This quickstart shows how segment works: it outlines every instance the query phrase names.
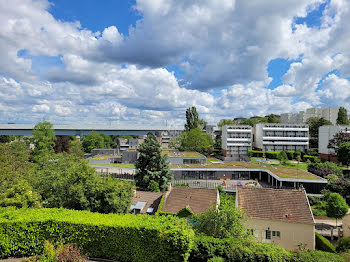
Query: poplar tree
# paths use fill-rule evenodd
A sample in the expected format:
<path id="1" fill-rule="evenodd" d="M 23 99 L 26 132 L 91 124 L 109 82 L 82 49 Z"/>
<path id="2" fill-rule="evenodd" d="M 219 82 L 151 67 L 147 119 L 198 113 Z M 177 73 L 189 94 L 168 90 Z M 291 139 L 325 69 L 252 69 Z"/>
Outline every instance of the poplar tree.
<path id="1" fill-rule="evenodd" d="M 344 107 L 340 107 L 338 112 L 338 116 L 336 122 L 339 125 L 349 125 L 349 121 L 347 113 L 347 111 Z"/>

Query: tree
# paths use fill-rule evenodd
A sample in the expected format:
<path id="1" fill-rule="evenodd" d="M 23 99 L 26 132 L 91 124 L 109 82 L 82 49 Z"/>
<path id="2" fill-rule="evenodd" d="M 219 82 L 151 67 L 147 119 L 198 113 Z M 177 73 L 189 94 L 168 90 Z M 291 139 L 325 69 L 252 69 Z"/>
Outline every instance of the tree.
<path id="1" fill-rule="evenodd" d="M 15 140 L 15 136 L 9 135 L 0 135 L 0 143 L 7 143 L 11 142 Z"/>
<path id="2" fill-rule="evenodd" d="M 344 165 L 348 166 L 350 163 L 350 142 L 346 142 L 346 143 L 341 144 L 338 149 L 337 154 L 337 160 L 343 164 Z"/>
<path id="3" fill-rule="evenodd" d="M 235 122 L 231 119 L 222 119 L 217 123 L 219 124 L 217 124 L 220 129 L 222 129 L 223 126 L 228 125 L 228 126 L 231 125 L 235 125 Z"/>
<path id="4" fill-rule="evenodd" d="M 349 121 L 347 113 L 347 111 L 344 107 L 340 107 L 338 112 L 338 116 L 336 122 L 339 125 L 349 125 Z"/>
<path id="5" fill-rule="evenodd" d="M 281 151 L 283 152 L 280 152 L 279 157 L 280 163 L 282 163 L 284 165 L 287 163 L 288 159 L 287 155 L 285 151 Z"/>
<path id="6" fill-rule="evenodd" d="M 267 116 L 267 122 L 270 123 L 280 123 L 280 118 L 279 118 L 275 115 L 273 114 L 271 114 Z"/>
<path id="7" fill-rule="evenodd" d="M 314 117 L 312 117 L 307 119 L 306 124 L 310 125 L 309 126 L 310 134 L 310 148 L 318 148 L 318 141 L 319 127 L 321 126 L 328 125 L 332 125 L 332 123 L 322 117 L 323 118 Z"/>
<path id="8" fill-rule="evenodd" d="M 339 131 L 341 132 L 336 133 L 330 141 L 329 139 L 329 143 L 327 147 L 334 150 L 336 154 L 340 145 L 347 142 L 350 142 L 350 133 Z"/>
<path id="9" fill-rule="evenodd" d="M 296 151 L 295 154 L 295 159 L 297 160 L 298 164 L 298 166 L 301 160 L 301 152 L 300 151 Z"/>
<path id="10" fill-rule="evenodd" d="M 344 198 L 337 193 L 330 193 L 327 199 L 326 212 L 328 217 L 336 218 L 336 222 L 337 224 L 337 219 L 340 219 L 347 213 L 349 208 L 344 199 Z"/>
<path id="11" fill-rule="evenodd" d="M 75 141 L 71 141 L 71 146 L 69 150 L 69 153 L 72 154 L 76 155 L 78 157 L 82 158 L 84 156 L 84 152 L 83 151 L 81 142 L 78 140 L 73 140 Z"/>
<path id="12" fill-rule="evenodd" d="M 143 143 L 138 147 L 139 157 L 135 163 L 136 171 L 135 182 L 136 180 L 136 185 L 145 190 L 155 189 L 155 184 L 154 182 L 158 183 L 159 189 L 164 192 L 168 187 L 168 183 L 172 180 L 172 174 L 169 168 L 167 160 L 167 155 L 162 155 L 161 151 L 161 146 L 154 135 L 151 133 L 149 133 Z"/>
<path id="13" fill-rule="evenodd" d="M 186 133 L 182 136 L 182 144 L 180 149 L 184 151 L 194 151 L 199 152 L 204 154 L 208 152 L 213 150 L 213 145 L 214 143 L 210 135 L 209 135 L 204 131 L 199 128 L 195 128 Z"/>
<path id="14" fill-rule="evenodd" d="M 67 136 L 56 136 L 55 144 L 54 149 L 55 153 L 69 152 L 70 151 L 71 143 L 71 139 Z"/>
<path id="15" fill-rule="evenodd" d="M 54 153 L 55 135 L 52 124 L 48 122 L 38 122 L 40 123 L 36 124 L 32 132 L 34 140 L 34 146 L 35 146 L 32 152 L 32 160 L 37 163 L 40 163 L 51 157 L 52 154 Z"/>
<path id="16" fill-rule="evenodd" d="M 97 132 L 93 131 L 83 138 L 83 140 L 82 144 L 83 148 L 86 153 L 91 153 L 93 149 L 98 148 L 104 148 L 106 147 L 105 143 L 105 139 L 104 136 Z"/>
<path id="17" fill-rule="evenodd" d="M 186 131 L 190 131 L 190 130 L 198 127 L 199 125 L 199 116 L 197 112 L 196 107 L 193 106 L 193 107 L 187 109 L 186 112 L 186 120 L 185 129 Z"/>

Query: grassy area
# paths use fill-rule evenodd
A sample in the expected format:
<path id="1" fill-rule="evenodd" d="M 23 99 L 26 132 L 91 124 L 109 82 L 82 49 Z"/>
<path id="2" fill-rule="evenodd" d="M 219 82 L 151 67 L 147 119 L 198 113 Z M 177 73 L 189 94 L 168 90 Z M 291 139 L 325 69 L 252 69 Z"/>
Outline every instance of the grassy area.
<path id="1" fill-rule="evenodd" d="M 174 169 L 179 168 L 212 168 L 218 169 L 222 168 L 235 169 L 263 169 L 268 170 L 281 178 L 304 179 L 318 180 L 320 178 L 306 171 L 299 168 L 295 168 L 287 166 L 283 166 L 267 164 L 263 163 L 241 162 L 223 162 L 218 164 L 214 163 L 208 163 L 205 165 L 194 165 L 196 164 L 188 165 L 171 165 L 170 167 Z"/>
<path id="2" fill-rule="evenodd" d="M 213 158 L 207 158 L 206 161 L 207 163 L 211 163 L 212 161 L 216 162 L 214 161 L 221 161 L 219 159 Z"/>
<path id="3" fill-rule="evenodd" d="M 115 163 L 111 164 L 103 164 L 103 166 L 106 166 L 119 167 L 131 168 L 135 168 L 135 165 L 133 164 L 120 164 Z"/>
<path id="4" fill-rule="evenodd" d="M 270 165 L 277 166 L 278 166 L 290 168 L 300 169 L 306 171 L 307 171 L 307 164 L 305 163 L 294 164 L 292 163 L 288 163 L 284 165 L 282 164 L 272 164 Z"/>
<path id="5" fill-rule="evenodd" d="M 102 160 L 116 158 L 121 157 L 119 156 L 97 156 L 90 159 L 91 160 Z"/>
<path id="6" fill-rule="evenodd" d="M 165 150 L 164 151 L 163 149 L 162 154 L 166 154 L 170 157 L 202 157 L 204 156 L 199 153 L 197 152 L 177 152 L 179 153 L 172 152 Z"/>

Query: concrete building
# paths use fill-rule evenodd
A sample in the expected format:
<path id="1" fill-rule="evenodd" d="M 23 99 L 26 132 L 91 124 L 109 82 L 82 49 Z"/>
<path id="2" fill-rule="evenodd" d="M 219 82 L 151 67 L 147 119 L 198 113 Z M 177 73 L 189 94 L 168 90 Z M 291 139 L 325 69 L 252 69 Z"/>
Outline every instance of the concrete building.
<path id="1" fill-rule="evenodd" d="M 335 134 L 340 133 L 338 132 L 349 133 L 350 135 L 350 126 L 342 126 L 337 125 L 333 126 L 321 126 L 319 129 L 319 147 L 318 145 L 319 150 L 319 154 L 321 158 L 329 160 L 335 160 L 330 158 L 335 155 L 335 153 L 334 149 L 332 149 L 328 148 L 329 141 L 333 138 Z"/>
<path id="2" fill-rule="evenodd" d="M 167 149 L 169 144 L 170 139 L 175 137 L 179 136 L 182 131 L 183 130 L 164 130 L 166 131 L 162 131 L 156 132 L 156 135 L 158 140 L 161 144 L 162 148 Z"/>
<path id="3" fill-rule="evenodd" d="M 252 127 L 243 125 L 227 126 L 226 125 L 222 127 L 222 152 L 225 160 L 234 161 L 240 160 L 248 155 L 248 151 L 252 149 Z"/>
<path id="4" fill-rule="evenodd" d="M 309 129 L 308 125 L 300 124 L 302 125 L 294 124 L 257 124 L 254 129 L 254 147 L 258 149 L 258 150 L 279 152 L 284 150 L 289 151 L 297 151 L 306 152 L 309 147 Z"/>
<path id="5" fill-rule="evenodd" d="M 332 107 L 328 108 L 310 108 L 305 111 L 307 112 L 301 111 L 297 113 L 287 113 L 281 114 L 280 121 L 281 124 L 301 124 L 306 123 L 306 120 L 311 117 L 317 117 L 321 118 L 322 117 L 327 120 L 331 122 L 335 125 L 336 124 L 336 120 L 338 116 L 339 107 Z"/>
<path id="6" fill-rule="evenodd" d="M 248 218 L 244 223 L 246 228 L 250 229 L 252 233 L 259 242 L 272 243 L 290 250 L 298 250 L 299 245 L 306 245 L 306 248 L 313 250 L 315 249 L 315 221 L 306 194 L 304 190 L 269 189 L 265 188 L 245 188 L 239 187 L 237 193 L 236 202 L 236 206 L 245 211 Z"/>

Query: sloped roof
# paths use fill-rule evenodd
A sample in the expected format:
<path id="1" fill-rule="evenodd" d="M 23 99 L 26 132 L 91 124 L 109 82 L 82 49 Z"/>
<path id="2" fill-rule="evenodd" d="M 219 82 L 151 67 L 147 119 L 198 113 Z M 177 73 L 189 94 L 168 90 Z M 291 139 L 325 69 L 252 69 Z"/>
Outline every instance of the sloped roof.
<path id="1" fill-rule="evenodd" d="M 245 211 L 248 217 L 253 218 L 262 219 L 279 220 L 289 222 L 296 222 L 301 223 L 314 224 L 313 216 L 304 190 L 269 189 L 267 188 L 238 188 L 237 197 L 237 203 L 240 208 Z"/>
<path id="2" fill-rule="evenodd" d="M 218 193 L 216 189 L 206 189 L 183 187 L 173 187 L 170 192 L 168 192 L 165 198 L 162 210 L 162 212 L 178 213 L 182 209 L 186 207 L 196 214 L 202 213 L 206 211 L 213 205 L 217 203 L 217 199 Z"/>
<path id="3" fill-rule="evenodd" d="M 161 192 L 152 192 L 140 191 L 136 191 L 136 195 L 131 199 L 131 204 L 135 206 L 138 202 L 146 202 L 145 206 L 143 208 L 140 213 L 142 214 L 147 212 L 147 209 L 151 207 L 152 209 L 153 207 L 153 212 L 154 214 L 157 210 L 161 200 L 162 194 Z"/>

